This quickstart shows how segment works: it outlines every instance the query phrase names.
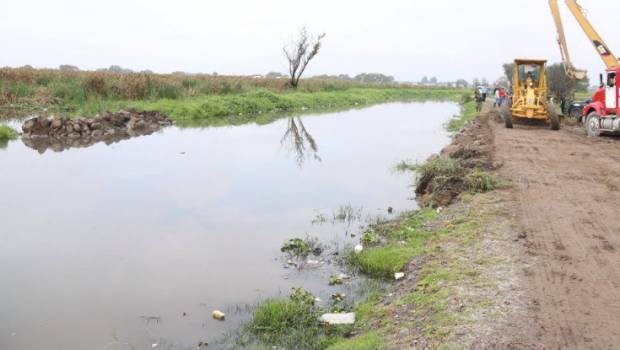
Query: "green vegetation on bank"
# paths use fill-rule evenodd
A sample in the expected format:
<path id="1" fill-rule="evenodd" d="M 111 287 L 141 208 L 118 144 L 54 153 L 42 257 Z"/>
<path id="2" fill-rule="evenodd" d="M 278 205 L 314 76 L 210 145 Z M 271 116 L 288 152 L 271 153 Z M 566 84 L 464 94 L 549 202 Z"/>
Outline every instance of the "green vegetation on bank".
<path id="1" fill-rule="evenodd" d="M 476 114 L 476 106 L 474 102 L 470 93 L 464 93 L 461 98 L 461 114 L 453 118 L 447 123 L 446 128 L 449 132 L 455 132 L 460 130 L 466 123 L 475 118 Z"/>
<path id="2" fill-rule="evenodd" d="M 265 300 L 257 305 L 253 311 L 251 320 L 245 324 L 235 339 L 235 345 L 245 347 L 258 344 L 271 347 L 289 349 L 324 349 L 340 339 L 350 330 L 351 326 L 330 326 L 319 319 L 322 313 L 328 312 L 328 308 L 321 307 L 316 305 L 314 296 L 301 288 L 293 288 L 291 295 L 287 298 Z"/>
<path id="3" fill-rule="evenodd" d="M 297 89 L 291 89 L 285 79 L 240 77 L 205 75 L 123 73 L 20 69 L 0 69 L 0 106 L 16 108 L 48 108 L 53 112 L 71 115 L 90 116 L 107 111 L 114 111 L 124 108 L 133 108 L 137 110 L 155 110 L 166 114 L 178 121 L 181 125 L 202 124 L 234 124 L 252 121 L 267 123 L 283 113 L 315 112 L 329 111 L 392 101 L 456 100 L 464 93 L 464 89 L 416 87 L 411 85 L 363 83 L 352 81 L 317 79 L 303 79 Z"/>
<path id="4" fill-rule="evenodd" d="M 457 99 L 460 91 L 451 89 L 401 88 L 353 88 L 345 90 L 310 93 L 299 92 L 277 93 L 261 90 L 236 95 L 214 96 L 206 96 L 182 100 L 164 100 L 122 103 L 104 109 L 130 108 L 149 111 L 155 110 L 168 115 L 177 121 L 192 120 L 206 120 L 214 123 L 225 118 L 229 120 L 255 118 L 265 114 L 267 119 L 270 113 L 292 113 L 306 111 L 317 111 L 341 109 L 364 106 L 393 101 L 417 101 Z"/>
<path id="5" fill-rule="evenodd" d="M 380 225 L 371 227 L 373 234 L 386 240 L 384 245 L 371 247 L 365 249 L 360 253 L 350 252 L 347 256 L 346 261 L 356 269 L 374 278 L 393 279 L 396 272 L 402 272 L 409 261 L 425 252 L 424 242 L 433 234 L 424 229 L 424 223 L 428 220 L 433 218 L 437 215 L 435 211 L 431 209 L 424 209 L 414 212 L 403 218 L 403 225 L 396 229 L 387 225 Z"/>
<path id="6" fill-rule="evenodd" d="M 457 281 L 470 280 L 477 277 L 475 272 L 444 259 L 441 247 L 448 242 L 457 242 L 462 246 L 475 244 L 478 230 L 485 221 L 481 214 L 472 212 L 452 218 L 442 217 L 436 210 L 423 209 L 419 211 L 406 214 L 394 222 L 379 226 L 374 229 L 386 239 L 386 245 L 366 249 L 351 261 L 356 264 L 363 260 L 370 263 L 357 265 L 362 271 L 380 278 L 393 278 L 393 271 L 402 271 L 409 274 L 415 272 L 406 266 L 415 257 L 424 258 L 415 265 L 418 274 L 416 284 L 398 292 L 391 303 L 385 304 L 378 296 L 356 305 L 354 310 L 358 316 L 354 332 L 359 335 L 351 339 L 342 339 L 328 349 L 371 349 L 398 348 L 390 337 L 404 328 L 411 332 L 414 338 L 434 339 L 435 346 L 441 343 L 449 334 L 448 328 L 467 315 L 454 315 L 448 307 L 449 300 L 452 296 L 451 284 Z M 401 258 L 388 265 L 374 257 L 383 255 L 388 252 L 396 252 Z M 411 310 L 416 317 L 398 319 L 399 310 Z M 407 341 L 409 345 L 416 344 L 412 341 Z"/>
<path id="7" fill-rule="evenodd" d="M 4 147 L 7 145 L 8 141 L 16 139 L 18 136 L 17 132 L 16 132 L 11 128 L 5 125 L 0 125 L 0 148 Z"/>

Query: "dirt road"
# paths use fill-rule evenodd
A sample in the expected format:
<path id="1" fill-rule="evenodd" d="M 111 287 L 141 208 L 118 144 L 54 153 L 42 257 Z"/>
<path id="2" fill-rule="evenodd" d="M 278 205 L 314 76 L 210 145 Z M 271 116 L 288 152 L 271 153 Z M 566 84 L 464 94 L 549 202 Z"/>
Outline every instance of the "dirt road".
<path id="1" fill-rule="evenodd" d="M 553 349 L 620 348 L 620 138 L 587 138 L 580 127 L 564 127 L 559 132 L 551 131 L 547 127 L 518 125 L 512 130 L 506 129 L 493 117 L 489 122 L 494 133 L 495 161 L 503 163 L 499 173 L 513 182 L 509 195 L 517 204 L 516 218 L 523 231 L 519 238 L 526 248 L 522 262 L 528 307 L 521 323 L 529 335 L 524 339 L 516 339 L 512 342 L 516 347 Z"/>

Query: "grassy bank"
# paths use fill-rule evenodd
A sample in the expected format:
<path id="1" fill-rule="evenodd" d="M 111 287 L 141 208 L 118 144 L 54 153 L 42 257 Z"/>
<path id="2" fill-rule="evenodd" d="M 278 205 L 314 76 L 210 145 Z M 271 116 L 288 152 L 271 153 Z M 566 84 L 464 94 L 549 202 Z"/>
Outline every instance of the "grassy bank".
<path id="1" fill-rule="evenodd" d="M 396 240 L 405 239 L 407 247 L 415 246 L 408 259 L 404 258 L 388 268 L 385 272 L 397 270 L 406 272 L 407 280 L 393 284 L 389 283 L 388 291 L 370 300 L 357 304 L 355 308 L 358 318 L 351 338 L 342 338 L 328 349 L 452 348 L 472 348 L 458 340 L 458 331 L 466 328 L 469 332 L 479 326 L 480 318 L 491 324 L 497 315 L 493 313 L 505 311 L 509 307 L 501 304 L 504 296 L 497 297 L 500 286 L 505 281 L 499 273 L 512 257 L 491 250 L 487 244 L 490 233 L 501 237 L 511 226 L 510 217 L 501 204 L 495 193 L 465 195 L 461 201 L 440 213 L 426 209 L 420 212 L 407 214 L 383 228 L 388 239 L 388 246 L 398 244 Z M 377 247 L 376 251 L 393 248 Z M 474 331 L 473 338 L 483 333 Z"/>
<path id="2" fill-rule="evenodd" d="M 476 110 L 475 101 L 470 101 L 467 97 L 461 103 L 461 115 L 457 116 L 450 120 L 446 126 L 446 129 L 451 132 L 455 132 L 461 129 L 468 122 L 476 117 Z"/>
<path id="3" fill-rule="evenodd" d="M 372 85 L 346 81 L 314 79 L 304 79 L 297 90 L 290 89 L 286 79 L 278 79 L 201 75 L 172 74 L 168 75 L 132 73 L 120 74 L 105 72 L 69 72 L 54 70 L 16 69 L 0 69 L 0 107 L 23 108 L 47 108 L 53 111 L 70 115 L 91 116 L 106 111 L 115 111 L 125 107 L 140 110 L 155 110 L 166 114 L 183 124 L 200 123 L 204 124 L 235 123 L 273 120 L 277 114 L 310 111 L 336 110 L 392 101 L 458 100 L 465 90 L 459 89 L 418 87 L 400 84 Z"/>
<path id="4" fill-rule="evenodd" d="M 216 124 L 220 121 L 231 123 L 251 121 L 268 121 L 280 114 L 308 111 L 318 112 L 344 109 L 394 101 L 456 100 L 462 95 L 462 90 L 415 88 L 406 89 L 400 88 L 351 88 L 346 90 L 309 93 L 301 92 L 274 93 L 266 90 L 259 90 L 235 95 L 215 96 L 205 96 L 181 100 L 138 101 L 88 105 L 83 106 L 87 114 L 92 114 L 99 110 L 115 110 L 121 108 L 133 108 L 137 110 L 156 111 L 162 112 L 180 122 L 202 121 L 211 124 Z"/>

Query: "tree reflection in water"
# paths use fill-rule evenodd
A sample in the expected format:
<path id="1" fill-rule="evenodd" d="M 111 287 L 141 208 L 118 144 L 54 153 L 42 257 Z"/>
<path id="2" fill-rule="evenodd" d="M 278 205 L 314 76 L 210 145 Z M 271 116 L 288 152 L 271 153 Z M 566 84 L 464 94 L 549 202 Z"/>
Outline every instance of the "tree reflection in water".
<path id="1" fill-rule="evenodd" d="M 293 117 L 288 119 L 287 125 L 287 129 L 281 140 L 282 145 L 289 148 L 296 156 L 296 160 L 299 167 L 302 167 L 306 159 L 311 157 L 320 162 L 322 160 L 318 154 L 318 147 L 316 142 L 305 127 L 301 119 Z"/>

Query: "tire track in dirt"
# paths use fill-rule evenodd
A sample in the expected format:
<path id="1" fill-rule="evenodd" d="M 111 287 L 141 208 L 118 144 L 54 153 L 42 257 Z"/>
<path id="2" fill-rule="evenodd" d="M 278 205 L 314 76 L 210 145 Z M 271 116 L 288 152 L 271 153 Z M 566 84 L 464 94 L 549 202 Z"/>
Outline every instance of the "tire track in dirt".
<path id="1" fill-rule="evenodd" d="M 620 203 L 620 139 L 612 138 L 590 139 L 570 126 L 556 133 L 543 126 L 516 125 L 512 131 L 491 119 L 491 126 L 494 133 L 495 160 L 504 164 L 499 173 L 513 182 L 511 191 L 520 208 L 517 218 L 526 234 L 525 279 L 528 283 L 526 287 L 531 306 L 523 325 L 530 328 L 530 339 L 515 339 L 514 344 L 529 344 L 528 347 L 561 348 L 590 348 L 595 349 L 620 347 L 620 271 L 616 265 L 620 262 L 620 216 L 615 207 Z"/>

